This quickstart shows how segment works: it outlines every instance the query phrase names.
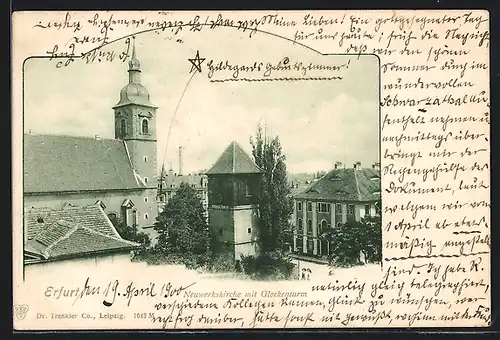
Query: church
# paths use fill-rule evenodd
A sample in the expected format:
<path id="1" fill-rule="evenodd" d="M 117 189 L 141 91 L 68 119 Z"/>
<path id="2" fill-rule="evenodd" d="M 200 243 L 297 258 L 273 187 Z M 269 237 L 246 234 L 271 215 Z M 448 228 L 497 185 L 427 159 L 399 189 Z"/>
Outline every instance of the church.
<path id="1" fill-rule="evenodd" d="M 44 207 L 60 207 L 65 205 L 84 206 L 91 204 L 98 204 L 108 216 L 113 215 L 119 218 L 128 225 L 136 227 L 138 231 L 144 231 L 154 238 L 155 234 L 153 227 L 158 213 L 156 200 L 157 192 L 157 158 L 156 115 L 157 107 L 150 102 L 150 95 L 141 82 L 141 64 L 137 58 L 134 44 L 131 57 L 128 64 L 128 84 L 120 91 L 118 103 L 112 108 L 114 112 L 114 139 L 105 139 L 98 137 L 81 137 L 57 135 L 38 135 L 29 133 L 24 135 L 24 157 L 23 161 L 24 175 L 24 204 L 25 210 Z"/>

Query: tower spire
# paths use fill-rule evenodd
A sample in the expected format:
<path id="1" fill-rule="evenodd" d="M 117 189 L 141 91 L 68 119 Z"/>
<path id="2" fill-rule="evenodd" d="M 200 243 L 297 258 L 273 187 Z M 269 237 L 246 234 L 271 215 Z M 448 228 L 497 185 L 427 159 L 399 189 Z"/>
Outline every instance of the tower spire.
<path id="1" fill-rule="evenodd" d="M 129 83 L 139 83 L 140 85 L 140 74 L 141 72 L 140 63 L 136 55 L 135 40 L 135 36 L 133 36 L 132 39 L 132 53 L 131 58 L 129 62 Z"/>

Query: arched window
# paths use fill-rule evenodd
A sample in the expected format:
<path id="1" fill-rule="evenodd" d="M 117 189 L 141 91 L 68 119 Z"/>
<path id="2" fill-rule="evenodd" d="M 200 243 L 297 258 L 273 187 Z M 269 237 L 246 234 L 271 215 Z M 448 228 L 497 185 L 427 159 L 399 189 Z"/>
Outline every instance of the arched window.
<path id="1" fill-rule="evenodd" d="M 149 132 L 148 120 L 147 119 L 143 119 L 142 124 L 142 134 L 148 134 Z"/>
<path id="2" fill-rule="evenodd" d="M 301 218 L 300 217 L 297 221 L 297 227 L 299 232 L 302 233 L 303 231 L 303 222 Z"/>
<path id="3" fill-rule="evenodd" d="M 322 220 L 322 221 L 319 226 L 318 234 L 320 235 L 328 228 L 328 224 L 326 220 Z"/>
<path id="4" fill-rule="evenodd" d="M 312 220 L 308 220 L 307 224 L 308 222 L 307 230 L 308 234 L 312 234 L 313 230 L 312 224 Z"/>
<path id="5" fill-rule="evenodd" d="M 121 119 L 120 122 L 120 136 L 123 137 L 126 135 L 126 121 L 125 119 Z"/>

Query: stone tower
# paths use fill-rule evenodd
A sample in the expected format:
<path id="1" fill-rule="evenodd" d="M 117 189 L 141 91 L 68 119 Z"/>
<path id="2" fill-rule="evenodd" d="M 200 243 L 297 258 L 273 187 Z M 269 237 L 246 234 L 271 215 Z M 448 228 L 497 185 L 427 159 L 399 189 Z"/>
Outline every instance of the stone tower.
<path id="1" fill-rule="evenodd" d="M 258 204 L 261 193 L 260 180 L 263 172 L 234 140 L 225 150 L 213 166 L 206 174 L 208 178 L 208 213 L 210 232 L 215 252 L 227 252 L 233 255 L 236 261 L 243 255 L 257 255 L 259 251 L 258 247 L 259 227 L 259 215 Z"/>
<path id="2" fill-rule="evenodd" d="M 148 91 L 141 83 L 141 65 L 136 55 L 135 38 L 133 41 L 132 54 L 128 64 L 129 83 L 120 91 L 120 101 L 113 107 L 115 118 L 115 138 L 123 140 L 127 149 L 128 155 L 137 178 L 145 188 L 143 197 L 137 199 L 133 202 L 137 209 L 137 225 L 145 227 L 153 225 L 157 215 L 156 198 L 157 176 L 156 113 L 157 107 L 150 102 L 150 96 Z"/>

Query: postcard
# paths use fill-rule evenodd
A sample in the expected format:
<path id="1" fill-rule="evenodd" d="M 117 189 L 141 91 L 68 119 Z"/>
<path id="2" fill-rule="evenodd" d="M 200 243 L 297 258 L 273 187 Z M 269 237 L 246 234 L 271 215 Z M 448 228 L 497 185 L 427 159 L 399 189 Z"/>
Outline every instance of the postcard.
<path id="1" fill-rule="evenodd" d="M 388 11 L 95 11 L 17 12 L 13 14 L 13 160 L 13 323 L 17 331 L 64 330 L 172 330 L 342 328 L 365 327 L 484 327 L 490 325 L 490 161 L 489 12 L 476 10 Z"/>

